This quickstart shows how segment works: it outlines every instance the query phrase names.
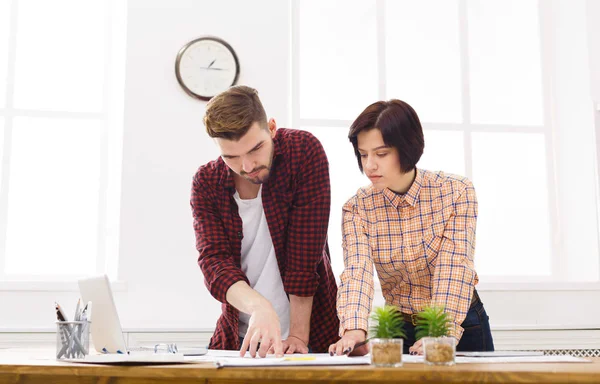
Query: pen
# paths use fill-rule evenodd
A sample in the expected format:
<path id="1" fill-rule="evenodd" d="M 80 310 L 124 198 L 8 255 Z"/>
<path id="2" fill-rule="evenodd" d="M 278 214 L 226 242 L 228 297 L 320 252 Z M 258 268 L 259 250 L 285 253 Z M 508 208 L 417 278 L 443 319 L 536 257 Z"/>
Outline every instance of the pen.
<path id="1" fill-rule="evenodd" d="M 60 305 L 56 302 L 55 303 L 55 307 L 58 321 L 62 321 L 63 322 L 68 321 Z"/>
<path id="2" fill-rule="evenodd" d="M 92 303 L 93 302 L 89 301 L 88 302 L 85 306 L 82 312 L 82 319 L 85 321 L 91 321 L 92 309 Z"/>
<path id="3" fill-rule="evenodd" d="M 363 341 L 355 344 L 354 347 L 349 347 L 345 350 L 343 352 L 344 355 L 346 355 L 350 353 L 351 351 L 364 345 L 368 343 L 370 341 L 367 339 Z"/>
<path id="4" fill-rule="evenodd" d="M 78 299 L 78 300 L 75 311 L 74 320 L 75 321 L 79 321 L 80 319 L 80 315 L 79 311 L 81 303 L 81 299 Z"/>
<path id="5" fill-rule="evenodd" d="M 61 356 L 66 353 L 70 342 L 70 334 L 69 330 L 68 330 L 63 327 L 59 327 L 61 331 L 61 342 L 63 343 L 63 347 L 57 355 L 57 358 L 63 357 Z M 57 319 L 60 323 L 66 321 L 64 312 L 63 312 L 61 306 L 55 301 L 55 307 Z"/>

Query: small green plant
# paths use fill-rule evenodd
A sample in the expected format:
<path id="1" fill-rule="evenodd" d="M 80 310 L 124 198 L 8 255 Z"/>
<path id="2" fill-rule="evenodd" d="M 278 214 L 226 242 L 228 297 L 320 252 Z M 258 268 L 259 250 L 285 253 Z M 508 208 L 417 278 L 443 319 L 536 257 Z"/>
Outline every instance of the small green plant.
<path id="1" fill-rule="evenodd" d="M 416 339 L 418 340 L 424 337 L 438 337 L 447 336 L 449 331 L 450 323 L 447 313 L 444 312 L 444 308 L 439 306 L 427 306 L 417 316 L 415 331 L 416 329 Z"/>
<path id="2" fill-rule="evenodd" d="M 371 315 L 372 324 L 370 328 L 370 338 L 406 338 L 404 328 L 404 321 L 400 312 L 397 307 L 388 305 L 381 307 L 375 307 Z"/>

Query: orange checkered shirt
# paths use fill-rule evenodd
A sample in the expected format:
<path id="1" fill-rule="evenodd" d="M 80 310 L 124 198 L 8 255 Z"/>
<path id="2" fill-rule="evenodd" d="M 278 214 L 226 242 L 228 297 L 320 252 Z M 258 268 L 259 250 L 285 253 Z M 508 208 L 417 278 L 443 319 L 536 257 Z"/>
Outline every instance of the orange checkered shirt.
<path id="1" fill-rule="evenodd" d="M 377 190 L 370 186 L 361 188 L 343 207 L 342 231 L 345 269 L 341 276 L 337 305 L 341 335 L 347 330 L 357 329 L 368 330 L 368 320 L 374 295 L 373 274 L 373 264 L 376 269 L 386 303 L 397 306 L 403 313 L 414 314 L 431 304 L 442 305 L 454 323 L 449 334 L 460 340 L 463 330 L 460 325 L 465 319 L 478 278 L 474 266 L 475 237 L 477 214 L 477 201 L 475 191 L 471 181 L 464 177 L 417 169 L 415 180 L 406 194 L 400 195 L 388 189 Z"/>

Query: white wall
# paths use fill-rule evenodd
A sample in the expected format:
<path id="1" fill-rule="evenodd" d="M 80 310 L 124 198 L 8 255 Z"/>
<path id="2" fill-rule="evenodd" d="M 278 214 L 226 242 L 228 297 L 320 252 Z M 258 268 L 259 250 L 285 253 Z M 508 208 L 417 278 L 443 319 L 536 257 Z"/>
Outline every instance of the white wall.
<path id="1" fill-rule="evenodd" d="M 174 72 L 175 55 L 183 45 L 199 36 L 212 35 L 226 40 L 235 50 L 240 62 L 241 71 L 238 83 L 252 86 L 258 89 L 268 115 L 275 118 L 282 127 L 290 121 L 289 104 L 290 85 L 289 30 L 290 1 L 274 0 L 218 0 L 129 0 L 124 125 L 123 162 L 120 238 L 119 282 L 115 296 L 122 325 L 126 329 L 200 330 L 213 328 L 220 311 L 219 303 L 211 297 L 204 285 L 202 273 L 198 267 L 189 201 L 192 177 L 198 167 L 218 156 L 214 144 L 206 135 L 202 122 L 205 103 L 188 96 L 177 83 Z M 74 284 L 60 287 L 60 292 L 36 292 L 27 287 L 21 291 L 0 291 L 0 330 L 52 330 L 54 326 L 53 302 L 57 300 L 71 312 L 79 295 Z"/>
<path id="2" fill-rule="evenodd" d="M 203 35 L 219 36 L 231 44 L 240 60 L 241 71 L 238 83 L 257 88 L 268 114 L 284 125 L 289 121 L 289 5 L 287 1 L 275 0 L 246 1 L 238 0 L 202 1 L 196 0 L 129 0 L 122 192 L 119 279 L 127 282 L 127 291 L 116 295 L 124 327 L 199 328 L 213 328 L 221 307 L 208 293 L 198 266 L 189 200 L 192 176 L 198 167 L 218 156 L 214 143 L 206 135 L 202 122 L 205 103 L 192 98 L 183 92 L 174 76 L 174 63 L 177 52 L 186 42 Z"/>
<path id="3" fill-rule="evenodd" d="M 210 330 L 221 310 L 204 286 L 202 275 L 196 261 L 189 197 L 191 178 L 197 167 L 217 156 L 215 147 L 205 134 L 201 119 L 204 112 L 204 103 L 191 98 L 181 90 L 174 76 L 174 59 L 181 46 L 199 36 L 208 34 L 220 37 L 229 42 L 237 52 L 241 65 L 240 82 L 258 88 L 268 113 L 276 118 L 281 126 L 287 126 L 290 118 L 289 0 L 224 0 L 210 2 L 203 0 L 129 0 L 123 165 L 121 236 L 119 279 L 125 283 L 116 293 L 117 306 L 125 329 Z M 548 329 L 589 327 L 596 328 L 600 313 L 597 305 L 580 304 L 597 302 L 599 291 L 595 289 L 544 291 L 537 290 L 507 291 L 496 286 L 481 290 L 493 326 L 498 330 L 544 328 Z M 52 330 L 55 319 L 52 310 L 53 301 L 57 300 L 69 308 L 75 303 L 78 293 L 75 285 L 69 292 L 0 291 L 0 330 L 35 329 Z M 600 72 L 597 65 L 591 65 L 592 91 L 596 103 L 600 103 Z M 558 303 L 572 305 L 573 309 L 547 313 L 540 309 L 537 316 L 522 316 L 527 308 L 553 308 Z M 588 10 L 573 9 L 569 12 L 587 13 L 589 20 L 599 20 L 600 8 L 595 0 L 587 0 Z M 600 40 L 600 25 L 588 22 L 589 47 L 597 47 Z M 592 48 L 590 62 L 598 64 L 600 50 Z M 577 26 L 573 34 L 583 33 Z M 600 113 L 596 112 L 596 120 L 600 122 Z"/>

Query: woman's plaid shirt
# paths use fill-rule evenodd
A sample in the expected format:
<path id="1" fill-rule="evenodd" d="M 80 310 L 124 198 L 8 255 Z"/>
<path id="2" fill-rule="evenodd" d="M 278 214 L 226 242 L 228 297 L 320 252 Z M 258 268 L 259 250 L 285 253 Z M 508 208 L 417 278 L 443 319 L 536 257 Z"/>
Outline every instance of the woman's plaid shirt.
<path id="1" fill-rule="evenodd" d="M 352 329 L 367 330 L 373 295 L 373 264 L 376 268 L 385 302 L 398 307 L 403 313 L 412 314 L 420 311 L 431 303 L 442 305 L 453 320 L 451 335 L 460 340 L 463 330 L 460 325 L 465 318 L 470 305 L 474 287 L 478 280 L 474 267 L 475 236 L 477 216 L 477 201 L 472 182 L 463 177 L 418 169 L 414 182 L 406 194 L 399 195 L 388 189 L 376 190 L 371 186 L 361 189 L 343 206 L 343 242 L 345 269 L 342 275 L 337 304 L 341 324 L 340 333 Z"/>

